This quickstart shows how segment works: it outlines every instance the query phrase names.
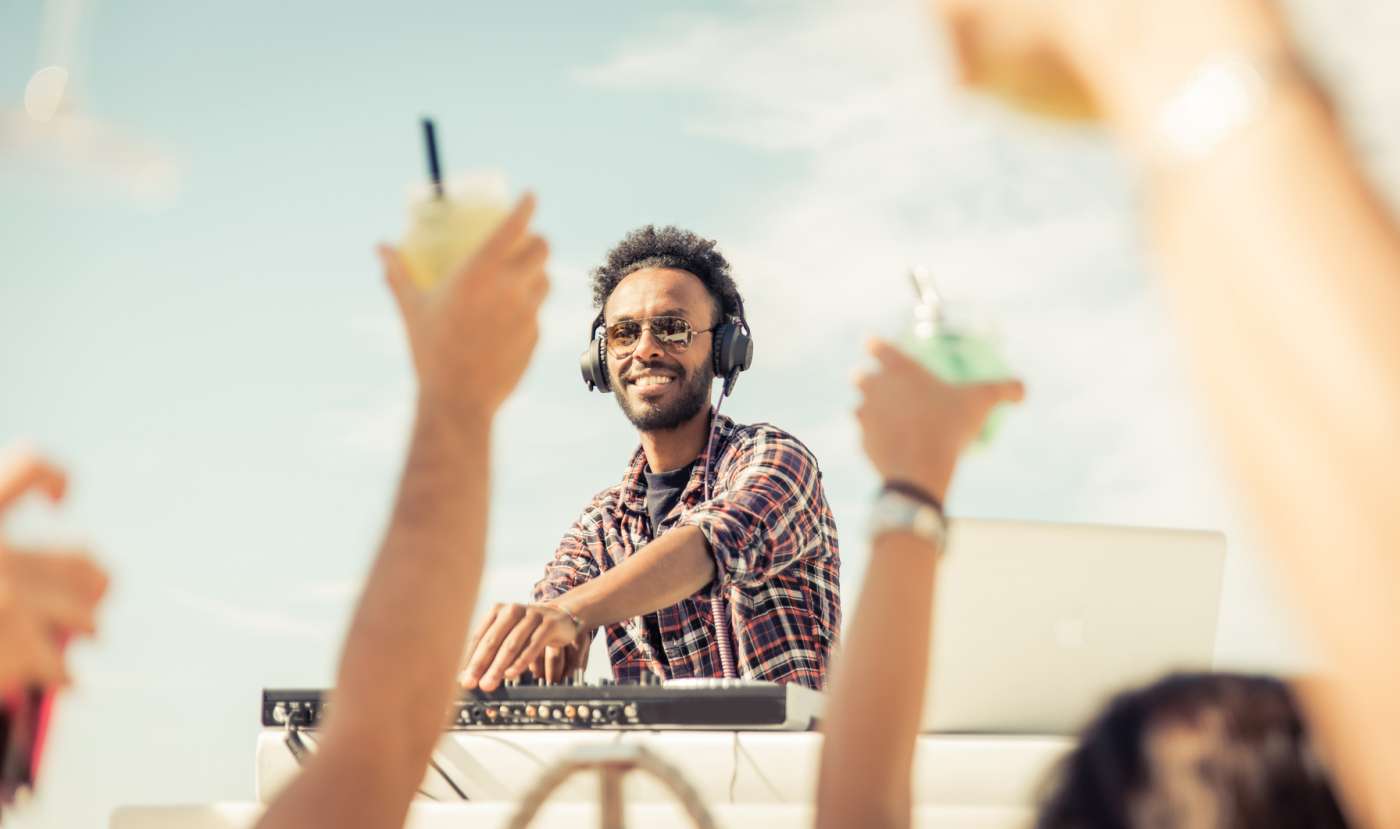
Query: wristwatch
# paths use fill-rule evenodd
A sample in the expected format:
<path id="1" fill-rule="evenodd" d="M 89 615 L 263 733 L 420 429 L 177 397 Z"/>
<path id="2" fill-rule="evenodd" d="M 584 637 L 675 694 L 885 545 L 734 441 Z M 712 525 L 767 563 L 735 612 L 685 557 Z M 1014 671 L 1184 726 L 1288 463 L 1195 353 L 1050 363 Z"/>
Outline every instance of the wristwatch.
<path id="1" fill-rule="evenodd" d="M 946 522 L 941 506 L 936 499 L 913 487 L 899 484 L 887 484 L 875 498 L 870 520 L 869 537 L 872 541 L 888 532 L 909 532 L 932 543 L 940 554 L 944 550 L 947 531 Z"/>

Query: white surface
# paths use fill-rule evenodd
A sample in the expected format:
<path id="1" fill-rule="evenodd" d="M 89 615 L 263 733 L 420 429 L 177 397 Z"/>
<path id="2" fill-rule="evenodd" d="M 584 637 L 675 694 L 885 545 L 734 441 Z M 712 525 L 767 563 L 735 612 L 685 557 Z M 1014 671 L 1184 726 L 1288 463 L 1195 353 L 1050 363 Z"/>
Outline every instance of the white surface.
<path id="1" fill-rule="evenodd" d="M 263 807 L 245 802 L 199 806 L 124 807 L 114 811 L 109 829 L 249 829 L 260 814 Z M 1030 810 L 1017 808 L 977 807 L 920 807 L 915 809 L 913 825 L 919 829 L 1022 829 L 1030 820 Z M 514 805 L 498 803 L 474 805 L 438 804 L 414 804 L 405 829 L 448 829 L 504 827 L 514 811 Z M 763 827 L 767 829 L 808 829 L 812 824 L 813 810 L 808 806 L 748 805 L 716 805 L 711 811 L 720 827 Z M 564 803 L 544 806 L 532 826 L 538 829 L 582 829 L 598 825 L 597 808 L 591 805 Z M 633 827 L 687 827 L 692 825 L 676 806 L 657 804 L 633 804 L 626 809 L 626 825 Z"/>
<path id="2" fill-rule="evenodd" d="M 963 519 L 951 522 L 947 554 L 938 572 L 931 674 L 925 711 L 925 731 L 1030 734 L 1075 734 L 1110 694 L 1178 669 L 1208 669 L 1212 666 L 1226 546 L 1223 534 L 1213 532 Z"/>
<path id="3" fill-rule="evenodd" d="M 750 803 L 806 803 L 812 800 L 823 736 L 818 733 L 712 732 L 550 732 L 498 731 L 494 732 L 452 732 L 439 741 L 438 762 L 472 801 L 513 801 L 534 781 L 541 769 L 574 747 L 618 741 L 640 743 L 681 770 L 707 804 Z M 1071 741 L 1058 737 L 950 736 L 923 735 L 917 743 L 914 774 L 914 801 L 920 804 L 979 807 L 1019 807 L 1030 803 L 1036 788 L 1054 762 L 1067 750 Z M 265 804 L 298 771 L 284 744 L 282 732 L 271 728 L 259 736 L 256 761 L 256 797 Z M 647 778 L 634 775 L 626 784 L 626 798 L 633 803 L 670 801 L 670 794 Z M 580 775 L 557 790 L 554 800 L 592 803 L 597 797 L 596 781 Z M 450 800 L 456 796 L 431 769 L 425 780 L 425 788 L 436 797 Z"/>

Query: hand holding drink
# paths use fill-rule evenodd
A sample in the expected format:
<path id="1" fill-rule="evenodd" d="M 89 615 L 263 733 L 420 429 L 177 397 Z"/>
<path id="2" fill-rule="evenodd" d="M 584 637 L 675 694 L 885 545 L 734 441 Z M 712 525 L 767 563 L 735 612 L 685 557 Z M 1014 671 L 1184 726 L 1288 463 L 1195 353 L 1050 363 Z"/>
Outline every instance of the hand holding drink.
<path id="1" fill-rule="evenodd" d="M 910 274 L 917 297 L 911 326 L 900 340 L 901 347 L 925 368 L 946 383 L 956 385 L 1010 380 L 1012 375 L 1001 354 L 994 331 L 987 320 L 974 317 L 963 308 L 952 305 L 938 292 L 929 273 L 923 269 L 914 269 Z M 991 411 L 977 437 L 977 444 L 986 445 L 994 437 L 1000 425 L 1001 411 L 997 408 Z"/>
<path id="2" fill-rule="evenodd" d="M 548 244 L 531 229 L 535 198 L 527 193 L 509 210 L 503 206 L 499 214 L 465 205 L 444 192 L 431 123 L 425 124 L 434 199 L 442 201 L 435 208 L 416 214 L 402 250 L 382 245 L 378 251 L 403 318 L 418 381 L 420 412 L 461 424 L 488 422 L 522 376 L 538 337 L 538 310 L 548 290 Z"/>
<path id="3" fill-rule="evenodd" d="M 61 546 L 46 538 L 28 543 L 18 542 L 0 533 L 0 807 L 33 784 L 38 771 L 55 690 L 70 682 L 63 651 L 70 636 L 95 634 L 97 608 L 107 588 L 107 576 L 80 546 Z M 29 492 L 44 492 L 55 505 L 65 497 L 68 477 L 62 470 L 29 451 L 18 451 L 0 462 L 0 519 Z"/>
<path id="4" fill-rule="evenodd" d="M 499 225 L 509 212 L 504 175 L 490 172 L 479 172 L 444 181 L 433 123 L 425 118 L 423 126 L 431 182 L 416 193 L 410 208 L 410 223 L 399 248 L 409 274 L 419 288 L 431 292 L 452 269 L 462 266 Z"/>

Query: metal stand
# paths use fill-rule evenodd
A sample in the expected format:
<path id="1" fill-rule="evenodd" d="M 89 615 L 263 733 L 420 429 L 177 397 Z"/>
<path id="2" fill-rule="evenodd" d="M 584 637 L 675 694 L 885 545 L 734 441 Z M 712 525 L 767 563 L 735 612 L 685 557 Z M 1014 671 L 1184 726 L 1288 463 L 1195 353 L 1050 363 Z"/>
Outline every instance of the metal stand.
<path id="1" fill-rule="evenodd" d="M 630 772 L 641 771 L 650 775 L 667 787 L 684 809 L 697 829 L 716 829 L 716 823 L 695 790 L 678 770 L 641 746 L 622 745 L 578 748 L 547 769 L 523 796 L 519 807 L 507 825 L 511 829 L 526 829 L 552 793 L 575 774 L 596 770 L 600 776 L 600 829 L 625 829 L 622 780 Z"/>

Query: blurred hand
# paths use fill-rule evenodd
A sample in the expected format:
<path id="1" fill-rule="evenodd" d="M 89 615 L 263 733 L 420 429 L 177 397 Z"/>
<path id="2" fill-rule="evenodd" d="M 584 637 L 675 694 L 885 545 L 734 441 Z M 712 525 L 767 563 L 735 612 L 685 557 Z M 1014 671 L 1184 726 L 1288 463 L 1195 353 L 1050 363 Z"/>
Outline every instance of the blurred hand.
<path id="1" fill-rule="evenodd" d="M 587 652 L 593 630 L 577 631 L 573 618 L 563 611 L 545 604 L 496 604 L 468 643 L 466 666 L 459 675 L 460 684 L 467 691 L 479 686 L 486 691 L 494 690 L 505 679 L 516 679 L 527 669 L 547 682 L 558 682 L 577 669 L 586 666 Z"/>
<path id="2" fill-rule="evenodd" d="M 877 369 L 860 374 L 855 382 L 863 398 L 855 413 L 862 429 L 863 448 L 885 481 L 910 482 L 943 501 L 959 455 L 978 435 L 995 405 L 1021 401 L 1024 391 L 1020 381 L 952 385 L 941 380 L 894 346 L 881 340 L 872 340 L 867 348 L 877 362 Z"/>
<path id="3" fill-rule="evenodd" d="M 456 416 L 492 416 L 522 377 L 538 337 L 537 312 L 549 288 L 545 267 L 549 250 L 544 239 L 528 230 L 536 199 L 527 193 L 481 248 L 432 292 L 421 291 L 412 280 L 399 253 L 388 245 L 379 248 L 388 281 L 402 314 L 419 383 L 420 400 L 423 405 L 443 407 Z"/>
<path id="4" fill-rule="evenodd" d="M 63 660 L 63 643 L 72 635 L 93 635 L 96 630 L 96 609 L 107 587 L 107 576 L 82 550 L 52 547 L 19 549 L 0 536 L 0 694 L 35 685 L 50 687 L 65 685 L 70 681 Z M 61 470 L 31 452 L 18 451 L 0 464 L 0 519 L 26 492 L 41 491 L 54 503 L 63 499 L 68 481 Z"/>
<path id="5" fill-rule="evenodd" d="M 1050 83 L 1061 74 L 1084 86 L 1104 118 L 1137 132 L 1204 59 L 1226 51 L 1265 55 L 1291 50 L 1286 29 L 1273 0 L 984 0 L 932 0 L 935 15 L 948 27 L 962 81 L 973 87 L 993 87 L 1007 83 L 1033 87 Z"/>

